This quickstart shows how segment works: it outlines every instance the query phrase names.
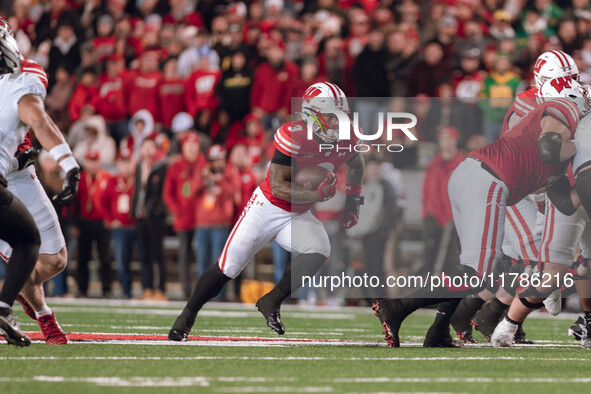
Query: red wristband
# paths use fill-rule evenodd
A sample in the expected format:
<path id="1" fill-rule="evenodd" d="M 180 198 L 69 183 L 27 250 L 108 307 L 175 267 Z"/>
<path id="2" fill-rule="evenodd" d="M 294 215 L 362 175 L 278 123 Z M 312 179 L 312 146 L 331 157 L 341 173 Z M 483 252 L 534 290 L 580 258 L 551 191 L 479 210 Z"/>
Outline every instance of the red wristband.
<path id="1" fill-rule="evenodd" d="M 362 191 L 362 185 L 347 184 L 345 188 L 346 194 L 349 195 L 360 195 Z"/>

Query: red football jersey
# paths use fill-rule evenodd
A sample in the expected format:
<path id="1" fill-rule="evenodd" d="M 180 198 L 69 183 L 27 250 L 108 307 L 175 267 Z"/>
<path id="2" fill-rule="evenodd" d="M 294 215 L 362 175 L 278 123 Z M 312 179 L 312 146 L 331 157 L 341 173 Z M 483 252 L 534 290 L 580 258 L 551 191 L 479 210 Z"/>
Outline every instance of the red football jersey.
<path id="1" fill-rule="evenodd" d="M 540 104 L 546 100 L 542 97 L 538 96 L 538 87 L 533 87 L 516 96 L 504 119 L 502 127 L 502 133 L 504 133 L 508 130 L 508 126 L 509 120 L 512 116 L 516 116 L 519 118 L 523 117 L 533 110 Z"/>
<path id="2" fill-rule="evenodd" d="M 475 157 L 488 165 L 499 177 L 509 189 L 510 194 L 507 205 L 513 205 L 529 194 L 545 185 L 550 177 L 557 176 L 565 173 L 569 163 L 568 161 L 552 164 L 542 162 L 538 148 L 538 140 L 541 133 L 540 122 L 543 116 L 548 115 L 552 116 L 564 123 L 571 130 L 571 138 L 573 137 L 580 115 L 578 108 L 573 102 L 567 99 L 553 99 L 540 104 L 523 119 L 504 133 L 503 137 L 480 149 L 471 152 L 469 156 Z"/>
<path id="3" fill-rule="evenodd" d="M 330 169 L 333 173 L 337 173 L 341 167 L 345 163 L 356 154 L 354 148 L 360 141 L 356 139 L 350 140 L 341 140 L 333 150 L 320 150 L 320 145 L 313 139 L 308 139 L 306 125 L 304 121 L 296 121 L 282 125 L 276 132 L 273 144 L 275 149 L 292 158 L 292 164 L 295 160 L 295 165 L 297 169 L 315 166 L 322 166 Z M 265 197 L 273 204 L 287 211 L 298 213 L 307 212 L 314 204 L 314 202 L 298 203 L 293 203 L 273 196 L 271 189 L 269 171 L 260 186 Z"/>

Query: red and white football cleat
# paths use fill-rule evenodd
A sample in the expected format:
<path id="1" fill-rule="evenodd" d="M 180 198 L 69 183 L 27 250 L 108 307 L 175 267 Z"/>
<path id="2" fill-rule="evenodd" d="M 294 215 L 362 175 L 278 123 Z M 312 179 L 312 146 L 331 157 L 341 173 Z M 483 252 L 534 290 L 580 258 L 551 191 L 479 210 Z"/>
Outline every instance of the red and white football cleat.
<path id="1" fill-rule="evenodd" d="M 61 328 L 55 317 L 53 313 L 50 315 L 46 315 L 38 317 L 38 322 L 47 344 L 64 345 L 68 343 L 68 339 L 65 332 Z"/>
<path id="2" fill-rule="evenodd" d="M 17 295 L 16 301 L 20 304 L 27 315 L 32 319 L 36 321 L 37 321 L 37 319 L 35 313 L 33 309 L 23 296 L 20 294 Z"/>

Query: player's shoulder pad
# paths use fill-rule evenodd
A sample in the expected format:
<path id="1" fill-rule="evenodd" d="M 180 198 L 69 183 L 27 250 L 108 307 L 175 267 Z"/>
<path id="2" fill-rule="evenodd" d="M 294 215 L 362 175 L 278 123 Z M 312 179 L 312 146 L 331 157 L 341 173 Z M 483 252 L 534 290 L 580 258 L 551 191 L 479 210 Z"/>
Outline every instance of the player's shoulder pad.
<path id="1" fill-rule="evenodd" d="M 294 121 L 282 125 L 275 134 L 274 141 L 275 147 L 285 154 L 293 156 L 298 154 L 307 137 L 307 127 L 305 121 Z"/>
<path id="2" fill-rule="evenodd" d="M 581 116 L 580 112 L 576 104 L 567 98 L 554 98 L 550 100 L 547 100 L 541 104 L 541 107 L 545 108 L 545 111 L 555 117 L 573 130 L 575 129 L 579 120 Z"/>
<path id="3" fill-rule="evenodd" d="M 39 79 L 45 88 L 47 89 L 48 85 L 48 79 L 45 71 L 41 65 L 37 62 L 33 60 L 28 59 L 24 59 L 21 63 L 21 68 L 20 70 L 21 74 L 30 74 L 34 76 Z"/>

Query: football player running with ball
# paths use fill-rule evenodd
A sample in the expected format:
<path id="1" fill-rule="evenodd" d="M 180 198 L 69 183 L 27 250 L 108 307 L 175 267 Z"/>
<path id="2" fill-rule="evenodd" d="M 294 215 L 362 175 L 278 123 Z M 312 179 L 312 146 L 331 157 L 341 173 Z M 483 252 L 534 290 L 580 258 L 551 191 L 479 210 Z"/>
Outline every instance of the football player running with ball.
<path id="1" fill-rule="evenodd" d="M 334 110 L 349 112 L 348 101 L 342 90 L 334 84 L 327 82 L 312 84 L 305 92 L 302 105 L 302 120 L 285 124 L 277 130 L 274 140 L 275 152 L 265 179 L 253 193 L 248 203 L 231 232 L 217 263 L 201 275 L 186 306 L 178 317 L 169 333 L 169 339 L 175 341 L 186 341 L 198 313 L 205 303 L 217 295 L 228 281 L 237 277 L 250 260 L 265 244 L 274 239 L 281 247 L 297 255 L 287 267 L 281 280 L 270 292 L 257 301 L 256 307 L 264 317 L 268 326 L 280 336 L 285 332 L 280 316 L 280 305 L 301 283 L 300 277 L 314 275 L 329 256 L 331 249 L 327 234 L 322 224 L 310 211 L 314 203 L 328 200 L 334 196 L 338 179 L 335 175 L 343 165 L 347 164 L 346 179 L 347 198 L 341 224 L 348 229 L 358 223 L 359 207 L 362 203 L 361 193 L 364 170 L 364 160 L 354 149 L 359 140 L 338 140 L 339 124 Z M 298 170 L 316 166 L 323 167 L 329 170 L 316 189 L 307 188 L 291 179 Z M 308 128 L 312 131 L 313 139 L 308 139 Z M 333 149 L 327 151 L 326 144 L 332 145 Z"/>

